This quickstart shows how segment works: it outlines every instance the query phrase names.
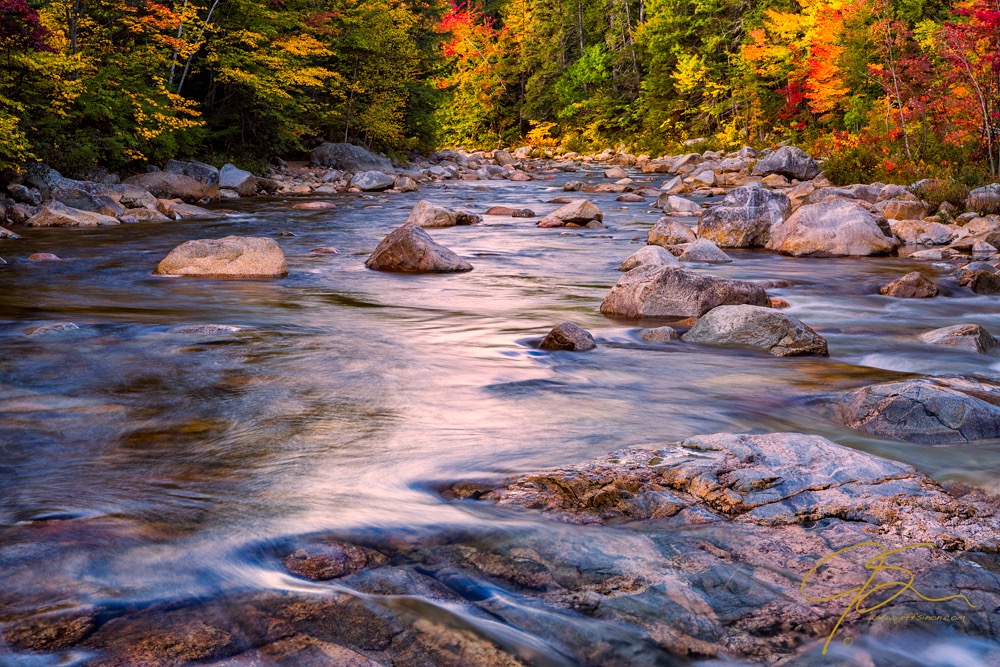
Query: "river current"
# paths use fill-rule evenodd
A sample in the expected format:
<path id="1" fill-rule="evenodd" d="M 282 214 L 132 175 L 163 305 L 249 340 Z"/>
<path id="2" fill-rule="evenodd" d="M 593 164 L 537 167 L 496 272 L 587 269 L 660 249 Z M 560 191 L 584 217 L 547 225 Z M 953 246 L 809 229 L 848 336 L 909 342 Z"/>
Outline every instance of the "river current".
<path id="1" fill-rule="evenodd" d="M 804 400 L 813 394 L 917 374 L 1000 373 L 1000 358 L 922 345 L 915 335 L 942 326 L 973 321 L 1000 335 L 1000 300 L 962 290 L 946 272 L 900 258 L 792 259 L 761 251 L 729 251 L 734 263 L 691 270 L 766 283 L 769 295 L 789 301 L 788 312 L 818 330 L 829 342 L 830 359 L 780 358 L 746 350 L 642 342 L 638 323 L 603 318 L 597 308 L 620 274 L 614 268 L 641 245 L 660 213 L 646 204 L 618 204 L 613 194 L 585 195 L 604 209 L 607 230 L 538 229 L 532 220 L 491 217 L 477 226 L 430 230 L 433 237 L 475 265 L 472 273 L 416 276 L 368 271 L 363 262 L 381 238 L 400 225 L 419 198 L 480 213 L 492 205 L 512 205 L 546 213 L 568 177 L 526 183 L 461 181 L 432 185 L 415 194 L 334 196 L 335 211 L 293 211 L 294 198 L 229 203 L 239 214 L 225 221 L 124 225 L 110 228 L 25 230 L 23 240 L 2 242 L 0 274 L 0 536 L 0 610 L 25 610 L 63 604 L 135 604 L 218 595 L 233 589 L 292 589 L 302 584 L 259 555 L 261 546 L 304 534 L 427 534 L 462 527 L 520 530 L 546 520 L 447 503 L 437 493 L 442 483 L 484 480 L 590 459 L 623 447 L 654 445 L 706 433 L 800 431 L 914 465 L 937 480 L 962 482 L 1000 493 L 1000 441 L 936 448 L 873 438 L 825 421 Z M 171 248 L 189 239 L 227 236 L 272 236 L 288 256 L 289 277 L 272 281 L 216 281 L 154 277 L 150 273 Z M 964 664 L 961 651 L 981 641 L 920 630 L 884 651 L 922 665 Z M 540 352 L 535 344 L 554 324 L 571 319 L 594 334 L 599 348 L 586 354 Z M 879 286 L 918 267 L 938 282 L 943 295 L 930 301 L 879 297 Z M 18 656 L 0 644 L 0 665 L 58 665 L 66 657 Z M 180 326 L 227 325 L 240 329 L 186 334 Z M 71 321 L 76 329 L 38 333 L 33 327 Z M 27 262 L 33 252 L 55 252 L 62 262 Z M 335 246 L 340 255 L 310 254 L 319 246 Z M 89 525 L 65 539 L 62 525 Z"/>

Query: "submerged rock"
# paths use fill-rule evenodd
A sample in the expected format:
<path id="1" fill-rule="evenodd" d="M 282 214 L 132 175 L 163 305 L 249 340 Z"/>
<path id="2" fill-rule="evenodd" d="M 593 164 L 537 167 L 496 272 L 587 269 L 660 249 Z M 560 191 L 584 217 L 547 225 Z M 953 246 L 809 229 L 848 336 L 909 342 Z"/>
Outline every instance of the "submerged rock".
<path id="1" fill-rule="evenodd" d="M 520 218 L 532 218 L 536 216 L 535 212 L 530 209 L 524 208 L 516 208 L 504 206 L 495 206 L 488 209 L 485 213 L 485 215 L 490 215 Z"/>
<path id="2" fill-rule="evenodd" d="M 643 329 L 639 330 L 639 336 L 643 341 L 653 343 L 665 343 L 670 341 L 679 339 L 680 335 L 678 331 L 672 327 L 659 327 Z"/>
<path id="3" fill-rule="evenodd" d="M 286 276 L 288 269 L 284 254 L 276 242 L 270 238 L 229 236 L 219 239 L 205 239 L 188 241 L 173 249 L 156 268 L 153 275 L 169 275 L 211 278 L 276 278 Z"/>
<path id="4" fill-rule="evenodd" d="M 1000 345 L 999 341 L 980 325 L 976 324 L 961 324 L 934 330 L 920 335 L 920 340 L 930 344 L 948 347 L 953 347 L 964 351 L 975 352 L 985 354 Z"/>
<path id="5" fill-rule="evenodd" d="M 877 436 L 925 444 L 954 444 L 1000 437 L 1000 383 L 996 378 L 952 376 L 933 377 L 871 385 L 829 396 L 824 399 L 831 408 L 834 418 L 842 424 Z"/>
<path id="6" fill-rule="evenodd" d="M 456 253 L 436 242 L 416 223 L 407 223 L 385 237 L 365 263 L 366 268 L 380 271 L 425 273 L 432 272 L 461 272 L 473 270 L 473 266 L 459 257 Z"/>
<path id="7" fill-rule="evenodd" d="M 778 357 L 795 356 L 828 356 L 827 341 L 811 328 L 795 318 L 767 307 L 743 305 L 717 307 L 705 314 L 682 338 L 686 342 L 720 345 L 738 345 L 758 348 Z"/>
<path id="8" fill-rule="evenodd" d="M 572 322 L 562 322 L 554 327 L 542 341 L 539 345 L 541 349 L 553 351 L 586 351 L 596 348 L 596 343 L 590 333 Z"/>
<path id="9" fill-rule="evenodd" d="M 688 272 L 676 267 L 640 267 L 624 274 L 612 289 L 600 307 L 601 313 L 608 316 L 628 318 L 674 318 L 699 317 L 718 306 L 744 304 L 762 306 L 769 305 L 768 295 L 759 285 L 743 281 L 717 278 Z"/>

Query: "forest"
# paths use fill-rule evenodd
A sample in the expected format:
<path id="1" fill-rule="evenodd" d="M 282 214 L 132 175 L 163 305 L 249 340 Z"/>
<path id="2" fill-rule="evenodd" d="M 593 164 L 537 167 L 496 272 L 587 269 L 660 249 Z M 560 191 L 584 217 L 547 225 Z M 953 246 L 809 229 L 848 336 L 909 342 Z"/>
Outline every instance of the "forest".
<path id="1" fill-rule="evenodd" d="M 0 169 L 13 169 L 40 159 L 69 174 L 82 175 L 97 166 L 128 172 L 177 156 L 233 162 L 259 170 L 270 157 L 306 151 L 325 139 L 358 143 L 396 157 L 440 147 L 489 148 L 525 144 L 579 152 L 617 146 L 654 155 L 679 149 L 686 140 L 719 150 L 792 142 L 825 159 L 833 180 L 910 183 L 924 177 L 946 178 L 967 186 L 996 179 L 1000 161 L 1000 0 L 491 0 L 450 3 L 438 0 L 0 0 Z"/>

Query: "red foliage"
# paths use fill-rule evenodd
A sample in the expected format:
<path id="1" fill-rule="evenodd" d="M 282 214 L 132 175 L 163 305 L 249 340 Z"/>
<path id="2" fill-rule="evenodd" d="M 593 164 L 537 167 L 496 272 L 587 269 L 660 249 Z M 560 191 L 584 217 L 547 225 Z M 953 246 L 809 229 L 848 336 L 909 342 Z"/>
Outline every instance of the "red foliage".
<path id="1" fill-rule="evenodd" d="M 26 51 L 49 51 L 53 50 L 44 42 L 50 33 L 45 27 L 41 25 L 38 13 L 27 4 L 25 0 L 0 0 L 0 48 L 5 50 Z"/>

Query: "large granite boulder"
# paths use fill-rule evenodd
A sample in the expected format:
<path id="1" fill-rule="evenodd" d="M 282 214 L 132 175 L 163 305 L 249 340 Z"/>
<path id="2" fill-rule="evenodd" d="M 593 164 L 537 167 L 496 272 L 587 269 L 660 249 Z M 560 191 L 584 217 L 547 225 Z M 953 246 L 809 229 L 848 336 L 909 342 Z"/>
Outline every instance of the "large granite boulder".
<path id="1" fill-rule="evenodd" d="M 408 222 L 385 237 L 366 261 L 365 266 L 369 269 L 392 272 L 432 273 L 437 272 L 461 272 L 473 270 L 473 266 L 459 257 L 456 253 L 436 242 L 417 224 Z"/>
<path id="2" fill-rule="evenodd" d="M 841 199 L 835 199 L 821 203 L 802 206 L 773 232 L 767 247 L 780 253 L 795 256 L 812 256 L 827 257 L 884 255 L 890 253 L 896 246 L 896 241 L 883 230 L 878 218 L 862 206 L 854 202 Z"/>
<path id="3" fill-rule="evenodd" d="M 740 345 L 764 350 L 775 356 L 828 356 L 827 341 L 811 328 L 793 317 L 767 307 L 744 305 L 718 306 L 705 314 L 682 338 L 686 342 L 720 345 Z"/>
<path id="4" fill-rule="evenodd" d="M 154 275 L 166 275 L 208 278 L 277 278 L 287 275 L 288 269 L 284 254 L 276 242 L 271 238 L 229 236 L 219 239 L 205 239 L 188 241 L 175 248 L 162 260 L 154 271 Z"/>
<path id="5" fill-rule="evenodd" d="M 1000 437 L 1000 378 L 988 377 L 938 376 L 933 377 L 871 385 L 825 397 L 835 419 L 845 425 L 877 436 L 926 444 L 953 444 Z"/>
<path id="6" fill-rule="evenodd" d="M 689 272 L 677 267 L 665 266 L 641 266 L 624 274 L 617 282 L 603 302 L 600 308 L 601 313 L 607 316 L 626 318 L 675 318 L 700 317 L 717 306 L 747 304 L 767 307 L 770 302 L 768 295 L 759 285 L 743 281 L 718 278 Z"/>
<path id="7" fill-rule="evenodd" d="M 382 171 L 373 171 L 359 172 L 353 176 L 349 185 L 362 191 L 382 191 L 393 187 L 395 183 L 395 177 Z"/>
<path id="8" fill-rule="evenodd" d="M 994 183 L 983 187 L 972 190 L 966 200 L 966 210 L 973 211 L 983 214 L 1000 213 L 1000 184 Z"/>
<path id="9" fill-rule="evenodd" d="M 257 179 L 251 172 L 240 169 L 231 164 L 227 163 L 222 168 L 219 173 L 219 188 L 236 191 L 241 197 L 250 197 L 257 193 Z"/>
<path id="10" fill-rule="evenodd" d="M 359 173 L 365 171 L 380 171 L 390 174 L 394 173 L 393 165 L 389 160 L 373 153 L 364 148 L 346 143 L 323 143 L 311 152 L 311 166 L 333 168 L 352 173 Z"/>
<path id="11" fill-rule="evenodd" d="M 731 190 L 719 205 L 710 208 L 702 214 L 698 228 L 698 236 L 711 241 L 724 248 L 744 248 L 765 247 L 770 240 L 773 230 L 782 224 L 791 214 L 791 200 L 784 194 L 766 189 L 759 183 L 755 182 Z"/>
<path id="12" fill-rule="evenodd" d="M 439 228 L 460 225 L 471 225 L 482 221 L 481 216 L 458 210 L 435 205 L 428 201 L 422 199 L 412 209 L 407 219 L 407 223 L 414 223 L 425 228 Z"/>
<path id="13" fill-rule="evenodd" d="M 207 186 L 220 186 L 220 171 L 216 167 L 197 161 L 187 161 L 169 160 L 163 168 L 163 172 L 184 175 L 193 178 Z"/>
<path id="14" fill-rule="evenodd" d="M 752 170 L 752 174 L 756 176 L 764 176 L 776 174 L 792 179 L 803 181 L 812 179 L 819 175 L 820 169 L 817 163 L 807 154 L 799 148 L 792 146 L 784 146 L 758 161 Z"/>
<path id="15" fill-rule="evenodd" d="M 141 174 L 125 179 L 124 184 L 142 187 L 157 198 L 180 199 L 188 203 L 195 203 L 205 200 L 213 200 L 218 198 L 219 188 L 218 183 L 207 184 L 188 175 L 165 171 Z"/>
<path id="16" fill-rule="evenodd" d="M 37 212 L 26 221 L 25 225 L 31 227 L 91 227 L 115 225 L 119 224 L 119 219 L 98 213 L 71 208 L 58 201 L 53 200 L 40 207 Z"/>

